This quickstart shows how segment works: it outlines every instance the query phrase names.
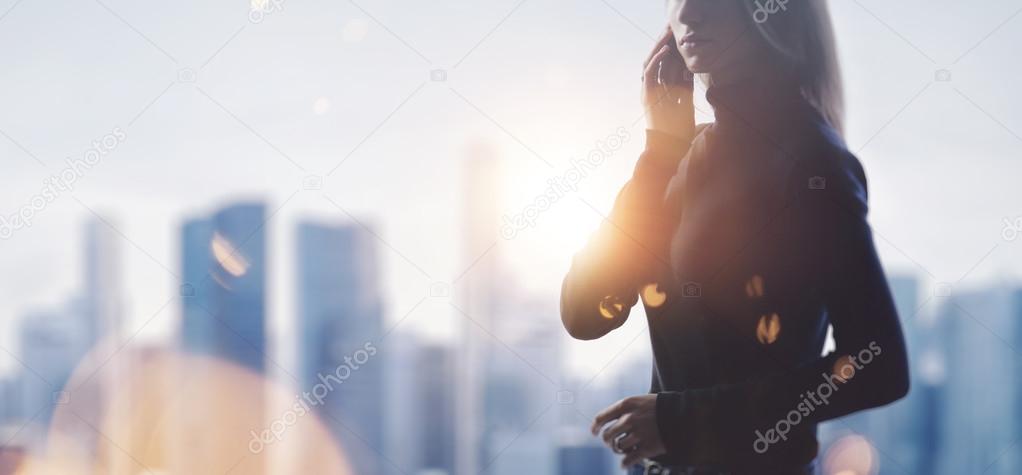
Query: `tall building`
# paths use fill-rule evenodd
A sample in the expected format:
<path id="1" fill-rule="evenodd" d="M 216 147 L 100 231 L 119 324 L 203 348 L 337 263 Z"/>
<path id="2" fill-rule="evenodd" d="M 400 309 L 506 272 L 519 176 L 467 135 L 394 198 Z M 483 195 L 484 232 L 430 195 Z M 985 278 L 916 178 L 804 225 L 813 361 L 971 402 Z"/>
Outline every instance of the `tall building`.
<path id="1" fill-rule="evenodd" d="M 265 368 L 266 336 L 266 254 L 265 205 L 258 203 L 242 203 L 223 208 L 210 217 L 188 220 L 182 228 L 181 281 L 182 313 L 181 344 L 185 350 L 224 359 L 261 374 Z"/>
<path id="2" fill-rule="evenodd" d="M 424 341 L 410 331 L 403 332 L 399 328 L 385 338 L 381 351 L 386 353 L 387 408 L 385 412 L 388 443 L 384 452 L 392 465 L 387 473 L 394 475 L 453 475 L 455 468 L 455 387 L 450 383 L 455 380 L 457 350 L 446 342 Z"/>
<path id="3" fill-rule="evenodd" d="M 0 429 L 7 427 L 10 424 L 14 424 L 24 416 L 21 413 L 21 405 L 19 383 L 17 373 L 13 373 L 0 378 Z"/>
<path id="4" fill-rule="evenodd" d="M 612 461 L 608 454 L 607 448 L 601 445 L 575 445 L 558 447 L 558 465 L 557 474 L 562 475 L 609 475 L 613 473 Z"/>
<path id="5" fill-rule="evenodd" d="M 213 263 L 210 247 L 214 231 L 212 219 L 194 219 L 187 221 L 181 228 L 181 264 L 182 282 L 180 286 L 182 322 L 180 330 L 180 344 L 184 350 L 201 354 L 211 354 L 215 343 L 216 321 L 207 314 L 213 306 L 218 286 L 210 274 Z"/>
<path id="6" fill-rule="evenodd" d="M 501 260 L 501 159 L 489 148 L 480 144 L 470 152 L 466 165 L 464 188 L 463 263 L 466 269 L 458 278 L 455 289 L 456 319 L 462 320 L 458 343 L 460 350 L 457 380 L 456 473 L 460 475 L 484 472 L 496 475 L 527 473 L 550 473 L 556 470 L 556 442 L 553 437 L 559 423 L 557 397 L 562 388 L 560 355 L 561 329 L 556 323 L 558 306 L 555 299 L 537 298 L 514 285 L 514 278 Z"/>
<path id="7" fill-rule="evenodd" d="M 383 447 L 384 364 L 378 351 L 382 330 L 382 308 L 379 284 L 379 265 L 374 235 L 357 225 L 328 225 L 306 222 L 299 225 L 297 231 L 297 299 L 299 308 L 300 356 L 302 390 L 315 394 L 326 393 L 317 409 L 324 422 L 334 433 L 352 460 L 357 473 L 379 473 L 382 469 L 379 452 Z"/>
<path id="8" fill-rule="evenodd" d="M 1009 392 L 1013 401 L 1013 418 L 1004 420 L 1010 421 L 1013 440 L 1022 440 L 1022 391 L 1022 360 L 1017 357 L 1013 359 L 1011 377 L 1006 382 L 1011 385 L 1002 389 Z M 1017 287 L 1011 291 L 1010 300 L 1010 317 L 1013 327 L 1009 337 L 1014 349 L 1022 348 L 1022 288 Z M 1018 472 L 1022 466 L 1022 459 L 1016 450 L 1011 456 L 1008 466 Z"/>
<path id="9" fill-rule="evenodd" d="M 483 435 L 486 473 L 497 475 L 510 475 L 522 473 L 553 473 L 557 468 L 557 434 L 561 410 L 573 411 L 568 404 L 572 402 L 559 393 L 562 388 L 560 351 L 561 329 L 557 323 L 557 302 L 547 298 L 532 298 L 507 285 L 498 294 L 497 307 L 494 311 L 495 320 L 491 330 L 495 343 L 486 362 L 486 378 L 484 404 L 484 431 Z"/>
<path id="10" fill-rule="evenodd" d="M 90 338 L 94 343 L 106 337 L 119 342 L 124 335 L 123 308 L 124 302 L 122 268 L 122 237 L 118 235 L 106 218 L 92 218 L 85 225 L 83 280 L 83 310 L 90 329 Z"/>
<path id="11" fill-rule="evenodd" d="M 98 385 L 97 396 L 103 403 L 97 404 L 97 411 L 104 411 L 102 416 L 97 412 L 96 417 L 122 421 L 128 420 L 136 402 L 123 389 L 130 384 L 131 360 L 114 357 L 107 359 L 107 355 L 113 355 L 129 341 L 124 312 L 125 305 L 122 256 L 123 238 L 116 230 L 116 221 L 109 217 L 94 217 L 85 222 L 84 231 L 81 312 L 88 330 L 86 337 L 95 358 L 102 358 L 105 362 L 92 378 Z M 130 424 L 111 424 L 104 435 L 114 440 L 131 440 Z M 80 431 L 73 436 L 84 443 L 95 444 L 100 436 L 93 431 Z M 111 461 L 109 468 L 113 473 L 129 471 L 130 467 L 123 466 L 124 460 Z M 118 403 L 111 402 L 116 398 Z"/>
<path id="12" fill-rule="evenodd" d="M 94 350 L 106 353 L 93 356 L 101 359 L 123 343 L 123 302 L 120 251 L 120 238 L 106 218 L 92 218 L 84 225 L 82 280 L 78 296 L 68 299 L 61 308 L 37 311 L 26 314 L 21 320 L 19 330 L 19 346 L 20 360 L 24 365 L 17 378 L 17 391 L 6 394 L 6 398 L 17 402 L 20 406 L 5 416 L 34 422 L 40 427 L 46 427 L 57 405 L 68 402 L 72 388 L 65 388 L 67 381 L 89 352 Z M 104 391 L 114 391 L 121 364 L 111 363 L 100 367 L 100 373 L 94 377 L 103 381 Z M 106 345 L 98 350 L 97 343 L 106 340 Z"/>
<path id="13" fill-rule="evenodd" d="M 450 383 L 454 378 L 455 361 L 454 353 L 450 347 L 435 344 L 422 346 L 416 367 L 417 408 L 421 423 L 416 431 L 421 455 L 417 469 L 438 474 L 453 474 L 455 468 L 454 423 L 455 419 L 454 390 Z"/>
<path id="14" fill-rule="evenodd" d="M 467 270 L 456 283 L 455 303 L 458 307 L 457 317 L 462 319 L 459 346 L 461 353 L 458 357 L 456 403 L 456 475 L 473 475 L 480 472 L 488 457 L 484 441 L 486 377 L 485 368 L 494 345 L 490 334 L 498 291 L 498 270 L 496 254 L 492 249 L 500 240 L 499 225 L 499 181 L 498 160 L 490 148 L 480 145 L 471 151 L 466 167 L 464 198 L 462 261 Z"/>
<path id="15" fill-rule="evenodd" d="M 21 321 L 19 331 L 19 351 L 24 368 L 21 374 L 21 414 L 41 427 L 46 427 L 55 408 L 67 396 L 64 387 L 75 368 L 87 351 L 89 346 L 87 323 L 77 311 L 79 305 L 68 305 L 65 309 L 39 311 L 26 314 Z"/>
<path id="16" fill-rule="evenodd" d="M 1009 341 L 1017 331 L 1017 290 L 1003 287 L 958 293 L 944 299 L 938 314 L 939 341 L 943 349 L 944 379 L 939 398 L 941 419 L 939 459 L 934 473 L 945 475 L 967 473 L 981 473 L 992 475 L 1020 473 L 1019 451 L 1009 449 L 1017 439 L 1018 409 L 1018 356 L 1013 347 L 1018 343 Z"/>
<path id="17" fill-rule="evenodd" d="M 179 330 L 180 346 L 187 353 L 215 359 L 257 374 L 264 374 L 267 345 L 266 329 L 267 243 L 265 225 L 266 217 L 265 204 L 257 202 L 233 204 L 218 210 L 210 216 L 185 221 L 181 230 L 181 326 Z M 174 465 L 185 471 L 201 470 L 203 459 L 194 455 L 194 434 L 183 428 L 171 443 L 170 456 Z M 187 375 L 172 375 L 184 378 L 171 384 L 186 385 L 195 380 L 202 381 L 215 366 L 190 367 Z M 220 416 L 214 412 L 218 406 L 211 401 L 208 406 L 193 408 L 193 416 L 213 419 Z M 245 394 L 247 407 L 260 407 L 266 404 L 266 394 Z M 265 426 L 266 422 L 254 419 L 250 422 L 253 428 Z M 208 391 L 210 388 L 192 387 L 192 391 Z M 211 399 L 227 395 L 210 394 Z"/>
<path id="18" fill-rule="evenodd" d="M 423 420 L 427 414 L 423 414 L 422 401 L 428 397 L 423 394 L 420 379 L 424 350 L 418 336 L 400 326 L 383 338 L 380 350 L 386 354 L 384 374 L 384 385 L 387 389 L 382 399 L 384 404 L 384 424 L 385 446 L 383 451 L 392 463 L 382 474 L 391 475 L 418 474 L 422 466 L 425 439 L 422 434 Z M 436 437 L 446 437 L 453 441 L 452 433 Z"/>

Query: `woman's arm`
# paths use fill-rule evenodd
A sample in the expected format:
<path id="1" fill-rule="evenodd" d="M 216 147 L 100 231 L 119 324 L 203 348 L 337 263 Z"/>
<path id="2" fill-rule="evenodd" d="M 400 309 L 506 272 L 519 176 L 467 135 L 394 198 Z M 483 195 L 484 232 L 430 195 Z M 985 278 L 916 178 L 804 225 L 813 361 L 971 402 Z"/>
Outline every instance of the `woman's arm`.
<path id="1" fill-rule="evenodd" d="M 650 275 L 651 266 L 666 265 L 666 243 L 673 229 L 662 209 L 667 184 L 678 168 L 678 164 L 688 151 L 695 133 L 692 80 L 676 48 L 673 32 L 668 28 L 653 49 L 643 66 L 642 102 L 646 113 L 647 125 L 646 149 L 641 155 L 631 178 L 619 192 L 611 213 L 581 252 L 574 256 L 571 268 L 561 284 L 561 321 L 571 336 L 585 340 L 599 338 L 624 323 L 638 298 L 638 291 L 644 277 Z"/>
<path id="2" fill-rule="evenodd" d="M 860 164 L 854 156 L 845 152 L 831 166 L 815 174 L 795 173 L 799 180 L 822 175 L 825 184 L 823 189 L 806 190 L 797 198 L 809 217 L 813 235 L 822 241 L 821 263 L 824 272 L 826 304 L 836 343 L 836 352 L 784 373 L 768 375 L 747 382 L 679 392 L 664 392 L 657 395 L 657 421 L 666 451 L 681 457 L 699 458 L 699 446 L 746 446 L 742 453 L 764 453 L 774 444 L 783 444 L 788 431 L 797 425 L 816 423 L 892 402 L 904 396 L 909 389 L 906 350 L 898 317 L 885 275 L 876 252 L 870 227 L 866 219 L 867 207 L 866 181 Z"/>
<path id="3" fill-rule="evenodd" d="M 654 130 L 647 130 L 646 148 L 637 163 L 632 177 L 619 192 L 610 216 L 601 225 L 582 251 L 574 256 L 571 267 L 562 282 L 560 307 L 562 322 L 570 335 L 577 339 L 588 340 L 599 338 L 624 323 L 638 298 L 639 289 L 658 267 L 667 266 L 666 245 L 671 233 L 673 220 L 663 214 L 663 196 L 680 160 L 687 152 L 691 141 Z"/>

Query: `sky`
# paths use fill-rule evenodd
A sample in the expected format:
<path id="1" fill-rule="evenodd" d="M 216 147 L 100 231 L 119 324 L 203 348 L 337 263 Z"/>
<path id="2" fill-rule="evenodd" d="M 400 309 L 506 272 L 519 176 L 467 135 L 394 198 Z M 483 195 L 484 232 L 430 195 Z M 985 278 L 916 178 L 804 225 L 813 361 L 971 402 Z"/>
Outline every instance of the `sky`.
<path id="1" fill-rule="evenodd" d="M 177 325 L 178 231 L 183 220 L 242 199 L 265 199 L 274 213 L 268 225 L 274 273 L 271 298 L 275 353 L 289 362 L 293 335 L 292 238 L 296 221 L 308 218 L 341 222 L 356 218 L 379 233 L 388 321 L 435 338 L 450 338 L 459 321 L 445 302 L 423 298 L 431 283 L 453 281 L 473 260 L 460 251 L 465 160 L 481 147 L 500 157 L 502 214 L 517 214 L 556 177 L 622 129 L 628 138 L 569 194 L 512 239 L 498 239 L 491 258 L 502 260 L 526 288 L 554 303 L 567 262 L 602 218 L 588 203 L 605 213 L 642 149 L 643 126 L 638 96 L 640 66 L 665 22 L 662 1 L 436 0 L 431 2 L 270 0 L 253 21 L 250 2 L 0 0 L 0 68 L 0 153 L 4 166 L 0 213 L 9 217 L 39 194 L 46 177 L 56 175 L 109 134 L 124 137 L 32 218 L 32 222 L 0 243 L 0 345 L 14 352 L 16 320 L 33 309 L 57 307 L 80 287 L 80 229 L 92 213 L 107 215 L 125 241 L 129 325 L 146 341 L 164 341 Z M 887 272 L 919 275 L 927 292 L 943 281 L 961 290 L 1018 281 L 1022 242 L 1004 227 L 1021 216 L 1022 96 L 1012 87 L 1022 82 L 1017 46 L 1022 43 L 1022 0 L 987 0 L 982 6 L 958 1 L 831 0 L 848 100 L 847 143 L 865 166 L 870 186 L 871 222 Z M 583 370 L 602 368 L 622 347 L 635 356 L 647 352 L 638 318 L 602 341 L 570 343 L 571 366 Z M 322 176 L 322 190 L 302 189 L 309 176 Z M 559 325 L 552 305 L 550 325 Z"/>

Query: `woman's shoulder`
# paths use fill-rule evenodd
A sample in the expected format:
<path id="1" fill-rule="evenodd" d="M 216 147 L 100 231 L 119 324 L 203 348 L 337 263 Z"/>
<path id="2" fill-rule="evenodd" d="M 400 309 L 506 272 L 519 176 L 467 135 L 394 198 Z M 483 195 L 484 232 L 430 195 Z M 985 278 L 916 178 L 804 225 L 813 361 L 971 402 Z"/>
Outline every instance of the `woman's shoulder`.
<path id="1" fill-rule="evenodd" d="M 801 196 L 820 196 L 840 205 L 857 214 L 865 215 L 868 208 L 868 191 L 867 180 L 864 168 L 858 157 L 849 150 L 841 134 L 823 120 L 814 120 L 799 126 L 792 140 L 791 155 L 792 160 L 788 178 L 789 190 Z"/>

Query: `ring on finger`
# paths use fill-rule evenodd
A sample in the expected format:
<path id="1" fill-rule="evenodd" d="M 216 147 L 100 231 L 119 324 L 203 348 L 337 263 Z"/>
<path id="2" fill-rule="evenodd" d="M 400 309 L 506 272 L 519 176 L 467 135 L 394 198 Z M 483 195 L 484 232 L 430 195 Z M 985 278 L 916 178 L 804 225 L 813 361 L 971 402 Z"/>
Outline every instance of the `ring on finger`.
<path id="1" fill-rule="evenodd" d="M 624 433 L 614 439 L 613 448 L 615 452 L 620 454 L 626 452 L 620 445 L 620 441 L 629 435 L 628 433 Z"/>
<path id="2" fill-rule="evenodd" d="M 630 453 L 638 449 L 639 445 L 638 443 L 634 444 L 630 447 L 626 448 L 622 448 L 619 442 L 630 435 L 626 433 L 615 439 L 614 444 L 614 451 L 619 454 L 625 454 Z"/>

